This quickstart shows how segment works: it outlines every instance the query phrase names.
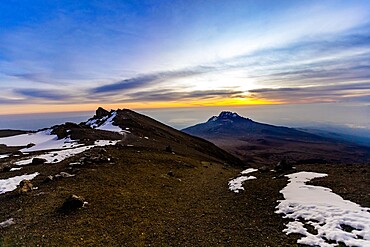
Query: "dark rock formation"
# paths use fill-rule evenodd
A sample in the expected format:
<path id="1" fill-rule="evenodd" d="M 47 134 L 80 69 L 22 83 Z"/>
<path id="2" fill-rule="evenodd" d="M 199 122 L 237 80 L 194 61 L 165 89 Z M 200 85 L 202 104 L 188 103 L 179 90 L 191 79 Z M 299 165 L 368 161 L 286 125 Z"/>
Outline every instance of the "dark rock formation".
<path id="1" fill-rule="evenodd" d="M 269 168 L 267 166 L 263 166 L 259 168 L 258 167 L 258 171 L 262 173 L 269 172 Z"/>
<path id="2" fill-rule="evenodd" d="M 83 207 L 85 203 L 84 198 L 76 195 L 70 195 L 65 201 L 61 207 L 61 210 L 67 212 L 74 211 L 78 209 Z"/>
<path id="3" fill-rule="evenodd" d="M 22 180 L 19 185 L 18 188 L 18 192 L 21 193 L 26 193 L 30 191 L 32 191 L 33 187 L 32 182 L 31 184 L 30 180 Z"/>
<path id="4" fill-rule="evenodd" d="M 38 157 L 32 159 L 32 163 L 30 164 L 34 165 L 38 165 L 43 164 L 47 162 L 47 160 L 42 158 L 36 158 Z"/>
<path id="5" fill-rule="evenodd" d="M 277 172 L 281 172 L 290 170 L 292 169 L 292 165 L 289 163 L 284 159 L 279 162 L 278 163 L 275 167 L 275 169 Z"/>
<path id="6" fill-rule="evenodd" d="M 100 119 L 101 118 L 102 118 L 109 115 L 109 111 L 108 111 L 101 107 L 99 107 L 96 111 L 96 112 L 95 116 Z"/>

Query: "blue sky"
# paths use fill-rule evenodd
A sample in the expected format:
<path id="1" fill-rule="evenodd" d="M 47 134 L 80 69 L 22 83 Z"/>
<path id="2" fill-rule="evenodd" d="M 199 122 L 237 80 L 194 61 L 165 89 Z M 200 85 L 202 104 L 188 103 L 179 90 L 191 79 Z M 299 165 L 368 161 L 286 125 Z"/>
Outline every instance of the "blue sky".
<path id="1" fill-rule="evenodd" d="M 18 1 L 2 0 L 0 4 L 0 114 L 36 112 L 91 110 L 97 106 L 145 108 L 160 107 L 184 107 L 222 105 L 228 106 L 272 103 L 283 104 L 304 104 L 331 103 L 357 105 L 368 108 L 370 100 L 370 1 L 218 1 L 214 0 L 192 1 L 57 1 L 24 0 Z"/>

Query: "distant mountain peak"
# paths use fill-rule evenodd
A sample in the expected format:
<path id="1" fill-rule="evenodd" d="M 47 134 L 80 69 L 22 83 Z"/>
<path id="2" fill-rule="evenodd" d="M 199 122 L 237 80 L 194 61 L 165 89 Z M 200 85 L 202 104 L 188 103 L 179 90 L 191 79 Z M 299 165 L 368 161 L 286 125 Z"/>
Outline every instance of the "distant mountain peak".
<path id="1" fill-rule="evenodd" d="M 222 111 L 218 116 L 214 116 L 209 119 L 208 122 L 223 121 L 231 120 L 231 121 L 235 120 L 239 120 L 243 119 L 246 120 L 250 120 L 249 118 L 245 118 L 239 115 L 235 112 L 227 111 Z"/>

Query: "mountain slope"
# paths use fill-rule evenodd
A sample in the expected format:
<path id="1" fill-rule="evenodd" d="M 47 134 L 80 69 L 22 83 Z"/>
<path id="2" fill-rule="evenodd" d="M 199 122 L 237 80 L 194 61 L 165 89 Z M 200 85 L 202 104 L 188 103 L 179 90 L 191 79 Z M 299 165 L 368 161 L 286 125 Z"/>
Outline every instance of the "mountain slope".
<path id="1" fill-rule="evenodd" d="M 0 139 L 0 143 L 19 143 L 18 153 L 1 159 L 0 188 L 8 186 L 10 181 L 18 181 L 9 193 L 0 189 L 0 245 L 5 246 L 107 246 L 146 246 L 150 245 L 183 246 L 209 245 L 258 246 L 262 243 L 272 246 L 277 243 L 295 244 L 296 238 L 282 234 L 284 220 L 274 212 L 275 201 L 280 198 L 279 191 L 285 184 L 285 180 L 273 181 L 270 177 L 266 178 L 265 188 L 258 188 L 257 184 L 251 186 L 261 193 L 255 194 L 251 193 L 237 201 L 234 193 L 229 191 L 227 184 L 229 180 L 240 172 L 243 164 L 237 159 L 209 142 L 178 131 L 140 114 L 129 110 L 120 110 L 107 112 L 100 109 L 94 117 L 87 121 L 79 124 L 68 123 L 33 133 L 13 136 L 9 139 Z M 63 211 L 62 206 L 66 199 L 73 194 L 83 197 L 87 203 L 83 208 L 70 212 Z M 23 194 L 14 189 L 24 174 L 34 177 L 31 182 L 36 189 Z M 42 163 L 31 162 L 32 158 L 50 154 L 52 159 Z M 70 156 L 63 157 L 58 153 L 82 149 L 82 152 L 77 152 Z M 255 232 L 256 228 L 260 229 L 267 220 L 274 222 L 267 225 L 263 232 Z M 260 196 L 270 198 L 271 202 L 256 200 Z M 102 147 L 95 145 L 104 138 L 106 146 Z M 253 202 L 246 211 L 245 204 Z M 7 170 L 6 165 L 17 169 Z M 34 145 L 24 145 L 32 141 Z M 49 150 L 40 150 L 44 146 Z M 62 158 L 55 161 L 55 157 Z"/>
<path id="2" fill-rule="evenodd" d="M 293 234 L 288 236 L 283 231 L 288 220 L 275 213 L 278 200 L 284 199 L 280 192 L 287 183 L 287 179 L 273 172 L 253 172 L 254 179 L 244 183 L 245 190 L 235 193 L 230 190 L 228 185 L 232 178 L 239 179 L 243 169 L 240 161 L 207 141 L 182 133 L 145 116 L 129 110 L 106 111 L 100 108 L 94 117 L 80 124 L 68 123 L 32 133 L 26 133 L 0 138 L 0 143 L 17 145 L 9 147 L 19 151 L 0 157 L 0 246 L 280 246 L 296 246 L 298 236 Z M 333 170 L 324 167 L 332 178 L 322 181 L 345 196 L 361 203 L 366 203 L 366 190 L 368 166 L 333 166 Z M 75 194 L 81 207 L 72 210 L 64 205 Z M 33 189 L 27 190 L 27 186 L 20 187 L 20 181 L 25 178 L 32 179 Z M 321 171 L 323 167 L 312 165 L 308 168 Z M 45 162 L 33 162 L 36 157 L 45 158 Z M 340 177 L 344 173 L 351 173 L 351 177 Z M 22 183 L 29 186 L 29 182 Z"/>
<path id="3" fill-rule="evenodd" d="M 227 112 L 221 112 L 219 116 L 213 116 L 206 122 L 182 130 L 185 132 L 206 139 L 244 160 L 254 163 L 264 164 L 273 164 L 284 158 L 290 161 L 300 163 L 355 162 L 369 162 L 369 148 L 363 147 L 349 142 L 322 137 L 321 136 L 290 128 L 270 125 L 256 122 L 248 118 L 241 117 L 237 113 Z"/>

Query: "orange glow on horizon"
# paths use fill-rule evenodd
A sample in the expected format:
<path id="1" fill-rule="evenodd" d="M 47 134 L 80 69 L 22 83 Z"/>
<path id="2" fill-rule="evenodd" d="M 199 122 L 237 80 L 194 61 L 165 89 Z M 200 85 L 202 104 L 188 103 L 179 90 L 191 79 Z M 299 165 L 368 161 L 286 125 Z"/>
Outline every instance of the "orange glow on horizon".
<path id="1" fill-rule="evenodd" d="M 200 107 L 223 106 L 227 107 L 230 106 L 238 106 L 279 104 L 282 102 L 275 102 L 261 99 L 239 98 L 228 98 L 226 99 L 221 99 L 215 100 L 215 99 L 192 101 L 187 101 L 183 100 L 174 102 L 139 102 L 123 103 L 111 104 L 107 103 L 95 104 L 53 104 L 15 105 L 3 105 L 0 109 L 0 115 L 28 114 L 39 113 L 73 112 L 94 111 L 100 106 L 107 109 L 117 109 L 121 108 L 134 109 L 150 109 L 171 108 Z"/>

